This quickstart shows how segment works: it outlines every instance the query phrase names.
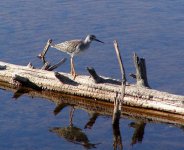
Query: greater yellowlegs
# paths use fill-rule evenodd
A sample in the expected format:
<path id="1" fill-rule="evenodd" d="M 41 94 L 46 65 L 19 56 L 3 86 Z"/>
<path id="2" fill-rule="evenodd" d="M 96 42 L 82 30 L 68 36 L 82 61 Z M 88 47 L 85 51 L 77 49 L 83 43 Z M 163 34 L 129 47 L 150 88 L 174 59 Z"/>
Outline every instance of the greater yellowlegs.
<path id="1" fill-rule="evenodd" d="M 64 52 L 68 53 L 71 57 L 70 61 L 71 65 L 71 73 L 74 77 L 75 79 L 76 75 L 76 74 L 74 66 L 73 57 L 78 54 L 84 51 L 89 48 L 90 44 L 92 41 L 96 41 L 98 42 L 105 43 L 97 39 L 95 35 L 89 35 L 83 40 L 74 40 L 66 41 L 58 44 L 52 45 L 51 43 L 51 47 L 56 48 L 56 49 L 61 51 Z"/>

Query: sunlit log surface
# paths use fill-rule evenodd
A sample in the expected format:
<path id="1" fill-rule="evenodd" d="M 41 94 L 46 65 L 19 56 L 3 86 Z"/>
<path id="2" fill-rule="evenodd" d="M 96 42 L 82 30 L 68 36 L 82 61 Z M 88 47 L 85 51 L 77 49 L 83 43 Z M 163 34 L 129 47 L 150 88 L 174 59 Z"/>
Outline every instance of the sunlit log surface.
<path id="1" fill-rule="evenodd" d="M 48 91 L 47 90 L 41 91 L 32 90 L 32 89 L 23 87 L 18 89 L 14 85 L 3 82 L 0 82 L 0 88 L 4 90 L 7 90 L 13 92 L 12 97 L 16 98 L 18 101 L 18 98 L 24 94 L 33 98 L 43 98 L 50 101 L 55 103 L 56 107 L 54 108 L 53 113 L 56 114 L 60 113 L 64 107 L 72 106 L 76 109 L 81 109 L 91 114 L 93 113 L 98 114 L 104 116 L 112 116 L 114 108 L 114 107 L 113 103 L 111 103 L 103 101 L 98 101 L 90 98 L 86 98 L 78 96 L 74 96 L 66 94 L 62 94 L 58 92 Z M 184 121 L 184 116 L 182 115 L 164 112 L 154 110 L 132 107 L 123 105 L 122 108 L 121 117 L 124 118 L 128 118 L 134 120 L 140 120 L 145 122 L 146 123 L 152 122 L 159 123 L 167 123 L 172 124 L 178 127 L 183 129 Z"/>
<path id="2" fill-rule="evenodd" d="M 44 90 L 55 91 L 62 93 L 79 96 L 88 98 L 92 98 L 94 104 L 101 100 L 105 102 L 113 102 L 116 95 L 116 93 L 121 94 L 121 85 L 116 82 L 110 83 L 111 79 L 106 78 L 108 83 L 100 83 L 96 84 L 90 76 L 85 76 L 83 75 L 77 76 L 74 81 L 73 78 L 70 74 L 60 72 L 55 74 L 55 72 L 38 69 L 34 69 L 24 66 L 15 65 L 3 62 L 0 62 L 0 79 L 1 81 L 15 85 L 14 79 L 18 76 L 23 78 L 24 85 L 26 86 L 26 82 L 28 81 L 29 88 L 32 83 L 36 87 L 38 87 Z M 164 112 L 168 112 L 176 114 L 184 115 L 184 96 L 170 94 L 166 92 L 162 92 L 152 89 L 141 87 L 134 85 L 126 85 L 125 95 L 123 103 L 124 105 L 144 108 L 143 111 L 146 109 L 163 111 Z"/>

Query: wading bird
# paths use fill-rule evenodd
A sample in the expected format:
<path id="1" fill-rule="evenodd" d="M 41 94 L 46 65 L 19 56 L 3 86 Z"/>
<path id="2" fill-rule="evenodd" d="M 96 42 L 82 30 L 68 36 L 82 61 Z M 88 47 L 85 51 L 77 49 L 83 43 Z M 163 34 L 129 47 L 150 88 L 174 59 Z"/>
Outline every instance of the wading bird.
<path id="1" fill-rule="evenodd" d="M 96 41 L 98 42 L 105 43 L 97 39 L 95 35 L 89 35 L 83 40 L 72 40 L 63 42 L 58 44 L 52 45 L 51 46 L 51 47 L 55 48 L 60 51 L 65 52 L 69 54 L 71 58 L 70 60 L 71 66 L 71 73 L 75 79 L 76 75 L 73 59 L 74 56 L 84 51 L 89 48 L 92 41 Z"/>

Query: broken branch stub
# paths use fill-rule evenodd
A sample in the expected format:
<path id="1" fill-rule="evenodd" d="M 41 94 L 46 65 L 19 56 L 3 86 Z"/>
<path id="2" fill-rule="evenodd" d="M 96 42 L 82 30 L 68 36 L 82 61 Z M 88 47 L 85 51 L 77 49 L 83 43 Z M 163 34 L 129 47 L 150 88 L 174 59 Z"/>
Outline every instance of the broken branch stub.
<path id="1" fill-rule="evenodd" d="M 136 82 L 138 83 L 135 83 L 139 86 L 146 87 L 150 87 L 148 83 L 147 76 L 146 66 L 145 59 L 143 58 L 139 58 L 135 52 L 133 55 L 133 58 L 136 71 L 136 75 L 131 74 L 130 76 L 135 77 L 136 77 Z"/>

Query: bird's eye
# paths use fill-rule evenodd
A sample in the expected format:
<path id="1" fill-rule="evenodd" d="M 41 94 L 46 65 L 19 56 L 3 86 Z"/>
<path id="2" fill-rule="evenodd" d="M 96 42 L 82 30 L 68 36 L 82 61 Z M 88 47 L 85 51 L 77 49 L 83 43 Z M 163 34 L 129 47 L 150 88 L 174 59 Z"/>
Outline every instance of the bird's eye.
<path id="1" fill-rule="evenodd" d="M 91 36 L 92 41 L 94 38 L 95 40 L 95 36 Z"/>

